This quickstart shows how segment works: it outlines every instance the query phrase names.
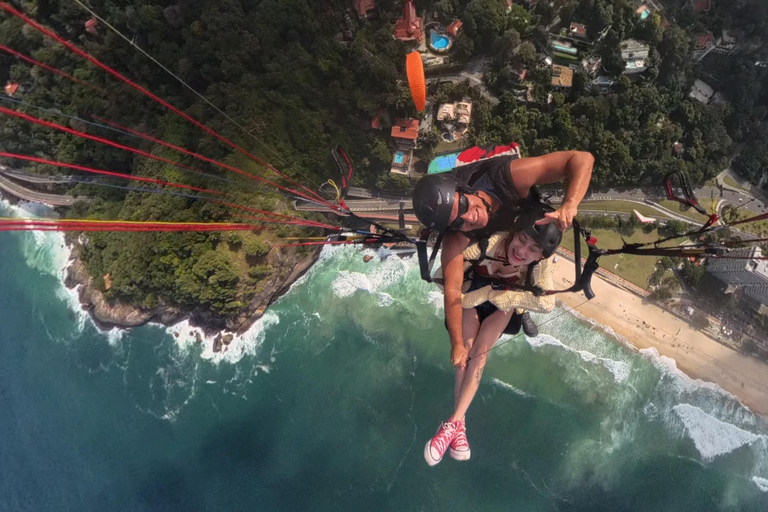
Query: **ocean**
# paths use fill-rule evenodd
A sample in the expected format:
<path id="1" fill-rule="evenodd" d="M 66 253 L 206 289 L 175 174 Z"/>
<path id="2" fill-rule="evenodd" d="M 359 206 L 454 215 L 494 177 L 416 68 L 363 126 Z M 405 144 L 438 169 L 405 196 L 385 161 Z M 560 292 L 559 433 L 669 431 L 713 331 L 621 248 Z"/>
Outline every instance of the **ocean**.
<path id="1" fill-rule="evenodd" d="M 507 338 L 491 353 L 479 391 L 466 419 L 473 458 L 465 463 L 446 458 L 432 469 L 423 460 L 423 446 L 452 409 L 453 377 L 439 291 L 419 279 L 416 261 L 353 247 L 325 248 L 318 263 L 245 334 L 235 338 L 223 353 L 213 353 L 210 337 L 199 344 L 190 325 L 149 325 L 127 331 L 100 332 L 80 309 L 75 294 L 61 284 L 68 256 L 62 235 L 51 233 L 2 233 L 0 252 L 0 511 L 376 511 L 380 510 L 629 511 L 768 511 L 768 424 L 717 385 L 690 379 L 654 350 L 638 351 L 574 315 L 556 309 L 535 339 Z M 20 208 L 1 202 L 2 216 L 19 214 Z"/>

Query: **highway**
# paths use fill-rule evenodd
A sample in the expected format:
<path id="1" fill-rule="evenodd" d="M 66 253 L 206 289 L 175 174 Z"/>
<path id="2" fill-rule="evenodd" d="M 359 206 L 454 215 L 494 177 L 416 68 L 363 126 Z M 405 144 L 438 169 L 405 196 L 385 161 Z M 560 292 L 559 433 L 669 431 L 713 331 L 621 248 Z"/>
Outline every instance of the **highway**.
<path id="1" fill-rule="evenodd" d="M 14 170 L 4 166 L 0 165 L 0 174 L 17 181 L 21 181 L 36 184 L 50 184 L 71 183 L 71 176 L 58 176 L 40 175 Z"/>
<path id="2" fill-rule="evenodd" d="M 12 181 L 0 173 L 0 189 L 22 200 L 43 203 L 52 206 L 72 206 L 78 199 L 71 196 L 67 196 L 41 193 L 26 188 Z"/>

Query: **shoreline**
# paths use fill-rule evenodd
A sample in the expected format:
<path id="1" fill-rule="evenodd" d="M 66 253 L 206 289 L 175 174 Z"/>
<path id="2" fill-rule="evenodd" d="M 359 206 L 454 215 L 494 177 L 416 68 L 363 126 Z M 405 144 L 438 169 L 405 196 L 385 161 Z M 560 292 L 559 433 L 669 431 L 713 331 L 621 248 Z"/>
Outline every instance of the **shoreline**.
<path id="1" fill-rule="evenodd" d="M 754 412 L 768 419 L 768 364 L 740 353 L 722 344 L 655 304 L 610 283 L 596 274 L 591 282 L 596 297 L 587 303 L 583 293 L 560 294 L 558 298 L 564 306 L 575 308 L 574 313 L 594 322 L 595 326 L 613 335 L 638 350 L 654 349 L 661 355 L 674 360 L 678 369 L 692 378 L 714 383 L 737 398 L 740 402 Z M 573 284 L 573 263 L 562 256 L 555 266 L 555 287 L 560 288 Z"/>
<path id="2" fill-rule="evenodd" d="M 291 286 L 305 275 L 318 260 L 320 249 L 294 261 L 286 267 L 278 267 L 278 273 L 262 291 L 254 297 L 245 311 L 236 316 L 225 320 L 208 318 L 206 314 L 193 311 L 185 311 L 174 306 L 160 305 L 150 310 L 144 310 L 132 305 L 117 303 L 110 303 L 104 296 L 102 292 L 94 287 L 93 279 L 78 256 L 79 248 L 77 241 L 65 236 L 65 243 L 70 253 L 64 272 L 63 286 L 76 292 L 81 309 L 86 312 L 98 329 L 105 332 L 115 329 L 125 330 L 152 323 L 159 324 L 169 329 L 186 321 L 192 329 L 199 329 L 205 337 L 239 336 L 245 333 L 264 317 L 268 307 L 290 290 Z M 218 325 L 211 325 L 207 320 L 213 320 Z"/>

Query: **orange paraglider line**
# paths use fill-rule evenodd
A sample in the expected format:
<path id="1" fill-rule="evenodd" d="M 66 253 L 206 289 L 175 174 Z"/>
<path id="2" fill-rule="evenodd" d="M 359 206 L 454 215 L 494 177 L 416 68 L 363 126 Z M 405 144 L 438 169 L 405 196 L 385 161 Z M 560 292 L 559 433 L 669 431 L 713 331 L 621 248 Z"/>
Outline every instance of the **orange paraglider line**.
<path id="1" fill-rule="evenodd" d="M 423 62 L 421 56 L 416 50 L 407 55 L 406 64 L 406 70 L 410 89 L 413 100 L 416 107 L 419 112 L 423 111 L 426 105 L 426 85 Z"/>

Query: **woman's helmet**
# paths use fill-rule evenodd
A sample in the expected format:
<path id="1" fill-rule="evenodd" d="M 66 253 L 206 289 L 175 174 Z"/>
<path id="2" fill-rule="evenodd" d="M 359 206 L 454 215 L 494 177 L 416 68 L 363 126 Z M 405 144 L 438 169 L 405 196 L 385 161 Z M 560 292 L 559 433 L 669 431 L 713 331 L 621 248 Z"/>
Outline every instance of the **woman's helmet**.
<path id="1" fill-rule="evenodd" d="M 522 231 L 532 238 L 542 249 L 543 256 L 547 258 L 553 254 L 561 243 L 563 234 L 554 222 L 542 225 L 535 225 L 536 221 L 545 218 L 544 212 L 553 210 L 542 207 L 539 207 L 534 209 L 522 211 L 516 218 L 514 222 L 514 231 Z"/>
<path id="2" fill-rule="evenodd" d="M 430 229 L 438 232 L 442 232 L 447 230 L 455 199 L 455 194 L 457 190 L 457 181 L 453 176 L 445 174 L 429 175 L 421 179 L 416 185 L 413 195 L 413 206 L 414 212 L 420 222 Z"/>

